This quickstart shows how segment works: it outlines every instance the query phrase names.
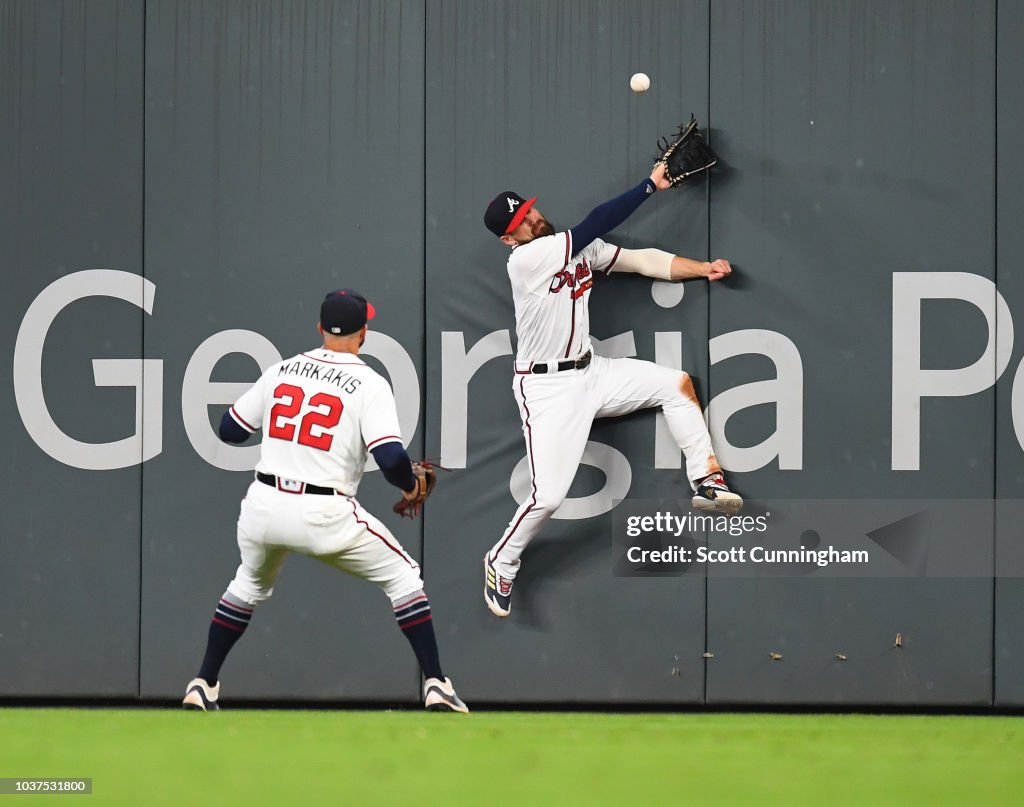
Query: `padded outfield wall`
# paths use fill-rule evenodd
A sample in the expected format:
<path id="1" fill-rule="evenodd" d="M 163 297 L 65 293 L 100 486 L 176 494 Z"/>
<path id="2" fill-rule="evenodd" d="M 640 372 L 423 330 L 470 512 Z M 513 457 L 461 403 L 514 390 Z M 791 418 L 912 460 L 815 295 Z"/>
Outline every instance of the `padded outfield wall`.
<path id="1" fill-rule="evenodd" d="M 446 473 L 421 522 L 390 519 L 391 488 L 370 472 L 359 496 L 422 562 L 446 668 L 468 702 L 1022 706 L 1021 640 L 1024 606 L 1018 501 L 1024 493 L 1024 384 L 1012 320 L 1023 309 L 1020 132 L 1024 11 L 1009 2 L 586 1 L 469 3 L 455 0 L 239 3 L 124 0 L 0 3 L 0 257 L 7 282 L 0 328 L 8 364 L 0 397 L 8 459 L 0 473 L 5 521 L 0 569 L 0 696 L 175 698 L 199 661 L 212 608 L 238 563 L 233 527 L 257 449 L 221 446 L 212 431 L 222 409 L 271 362 L 314 345 L 319 298 L 341 284 L 360 288 L 379 309 L 365 355 L 393 381 L 410 453 L 441 458 Z M 872 551 L 868 568 L 720 569 L 699 564 L 665 574 L 623 573 L 615 554 L 616 518 L 634 503 L 686 499 L 680 456 L 653 412 L 598 423 L 567 502 L 526 554 L 510 619 L 496 621 L 482 605 L 480 559 L 509 521 L 524 490 L 524 446 L 510 382 L 514 323 L 502 248 L 481 225 L 484 205 L 504 188 L 533 196 L 556 226 L 566 226 L 645 175 L 657 138 L 695 112 L 724 163 L 707 182 L 653 198 L 608 240 L 734 261 L 729 283 L 669 286 L 630 276 L 597 281 L 590 306 L 598 351 L 687 368 L 708 408 L 718 456 L 755 514 L 774 509 L 781 548 L 843 543 Z M 225 697 L 416 702 L 419 675 L 382 594 L 304 558 L 293 558 L 224 669 Z M 654 79 L 648 94 L 631 94 L 627 78 L 640 69 Z"/>

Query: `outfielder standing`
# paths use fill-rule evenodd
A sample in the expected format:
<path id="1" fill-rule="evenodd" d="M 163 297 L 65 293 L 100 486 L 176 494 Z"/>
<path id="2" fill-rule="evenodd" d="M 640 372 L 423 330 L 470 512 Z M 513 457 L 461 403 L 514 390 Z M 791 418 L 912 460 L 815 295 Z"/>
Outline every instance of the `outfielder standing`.
<path id="1" fill-rule="evenodd" d="M 207 649 L 197 677 L 188 683 L 182 706 L 202 710 L 218 709 L 220 669 L 230 649 L 246 630 L 256 606 L 270 598 L 288 552 L 299 552 L 379 585 L 391 601 L 395 618 L 414 651 L 425 679 L 423 693 L 427 710 L 468 712 L 441 669 L 429 605 L 418 566 L 384 525 L 360 506 L 355 497 L 369 449 L 387 481 L 403 490 L 396 510 L 416 515 L 433 486 L 432 471 L 410 461 L 402 443 L 393 395 L 387 381 L 358 358 L 374 308 L 354 290 L 330 292 L 322 303 L 318 327 L 324 345 L 275 364 L 223 415 L 218 434 L 227 443 L 241 443 L 262 426 L 261 456 L 240 511 L 236 532 L 242 563 L 218 604 L 209 629 Z"/>
<path id="2" fill-rule="evenodd" d="M 742 508 L 742 499 L 727 488 L 689 374 L 632 358 L 609 359 L 593 354 L 589 332 L 588 300 L 595 272 L 632 272 L 668 282 L 701 277 L 714 282 L 732 273 L 728 261 L 699 262 L 655 249 L 627 250 L 606 243 L 599 238 L 624 222 L 649 195 L 672 186 L 660 161 L 650 176 L 631 190 L 597 207 L 577 226 L 558 232 L 533 205 L 537 197 L 525 199 L 510 191 L 500 194 L 486 207 L 485 226 L 513 250 L 507 264 L 514 301 L 518 343 L 513 388 L 520 409 L 532 483 L 530 496 L 518 510 L 502 536 L 484 557 L 485 603 L 494 614 L 503 618 L 510 613 L 512 584 L 519 570 L 521 554 L 566 496 L 580 463 L 594 418 L 623 415 L 642 408 L 662 407 L 671 433 L 685 455 L 695 509 L 733 514 Z"/>

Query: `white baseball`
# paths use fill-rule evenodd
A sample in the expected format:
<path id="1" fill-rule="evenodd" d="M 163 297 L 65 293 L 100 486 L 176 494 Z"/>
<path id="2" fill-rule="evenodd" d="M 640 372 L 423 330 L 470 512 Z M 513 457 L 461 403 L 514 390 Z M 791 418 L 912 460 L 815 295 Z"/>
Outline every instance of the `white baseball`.
<path id="1" fill-rule="evenodd" d="M 637 93 L 642 93 L 647 91 L 650 87 L 651 82 L 649 77 L 645 73 L 639 72 L 633 75 L 630 79 L 630 88 Z"/>

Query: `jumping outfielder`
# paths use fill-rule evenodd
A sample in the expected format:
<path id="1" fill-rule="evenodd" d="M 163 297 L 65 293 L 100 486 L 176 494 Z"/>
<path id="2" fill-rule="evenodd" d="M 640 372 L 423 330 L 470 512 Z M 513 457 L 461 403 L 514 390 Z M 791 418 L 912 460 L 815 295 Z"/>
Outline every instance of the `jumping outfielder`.
<path id="1" fill-rule="evenodd" d="M 418 566 L 384 525 L 360 506 L 355 497 L 369 449 L 387 481 L 401 489 L 404 503 L 415 513 L 430 491 L 422 468 L 412 465 L 402 443 L 394 398 L 387 381 L 357 357 L 375 310 L 358 292 L 344 290 L 328 294 L 322 304 L 318 327 L 324 345 L 273 365 L 223 416 L 218 433 L 226 443 L 242 443 L 262 426 L 261 456 L 240 511 L 236 532 L 242 564 L 217 605 L 209 630 L 207 649 L 197 677 L 188 683 L 182 706 L 203 710 L 218 709 L 220 669 L 230 649 L 246 630 L 256 606 L 270 598 L 288 552 L 301 553 L 379 585 L 391 601 L 395 618 L 414 651 L 425 679 L 423 693 L 427 710 L 469 712 L 441 670 L 430 608 Z"/>
<path id="2" fill-rule="evenodd" d="M 530 498 L 522 504 L 500 539 L 484 557 L 485 603 L 496 616 L 505 617 L 510 613 L 512 587 L 523 551 L 563 501 L 579 466 L 594 418 L 623 415 L 643 408 L 662 407 L 671 433 L 685 455 L 695 509 L 733 514 L 742 508 L 742 498 L 728 489 L 713 451 L 711 441 L 689 374 L 632 358 L 609 359 L 593 354 L 589 331 L 588 301 L 595 272 L 632 272 L 668 282 L 700 277 L 716 282 L 732 273 L 728 261 L 699 262 L 655 249 L 626 250 L 604 242 L 600 237 L 622 223 L 651 195 L 671 185 L 660 162 L 649 177 L 634 188 L 594 209 L 579 225 L 558 233 L 534 206 L 537 197 L 525 199 L 510 191 L 500 194 L 486 207 L 485 226 L 513 250 L 507 264 L 514 300 L 518 344 L 513 389 L 520 410 L 532 483 Z"/>

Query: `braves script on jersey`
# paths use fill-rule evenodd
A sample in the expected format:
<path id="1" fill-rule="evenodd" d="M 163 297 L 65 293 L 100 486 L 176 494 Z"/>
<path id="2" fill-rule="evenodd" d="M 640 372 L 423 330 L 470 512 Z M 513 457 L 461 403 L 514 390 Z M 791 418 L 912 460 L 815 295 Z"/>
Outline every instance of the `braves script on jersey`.
<path id="1" fill-rule="evenodd" d="M 401 440 L 395 401 L 387 381 L 355 355 L 320 348 L 302 353 L 271 366 L 253 387 L 242 396 L 230 410 L 232 417 L 250 433 L 265 427 L 257 471 L 292 480 L 335 489 L 349 496 L 355 496 L 362 476 L 368 450 L 388 442 Z"/>
<path id="2" fill-rule="evenodd" d="M 514 298 L 518 345 L 516 358 L 521 362 L 561 360 L 580 357 L 591 349 L 589 326 L 588 298 L 593 282 L 593 272 L 611 272 L 620 250 L 597 238 L 576 255 L 572 254 L 572 237 L 568 230 L 515 247 L 508 261 L 508 270 Z"/>

